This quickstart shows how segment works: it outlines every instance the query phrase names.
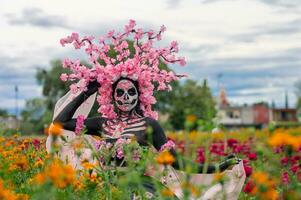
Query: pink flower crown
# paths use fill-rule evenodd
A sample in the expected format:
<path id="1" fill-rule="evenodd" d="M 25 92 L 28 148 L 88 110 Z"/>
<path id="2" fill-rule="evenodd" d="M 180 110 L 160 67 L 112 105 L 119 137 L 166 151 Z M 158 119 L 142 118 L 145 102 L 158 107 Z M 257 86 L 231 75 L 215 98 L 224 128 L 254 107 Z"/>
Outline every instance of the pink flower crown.
<path id="1" fill-rule="evenodd" d="M 153 90 L 172 90 L 170 83 L 184 76 L 182 75 L 177 75 L 173 72 L 159 69 L 160 62 L 167 64 L 179 63 L 183 67 L 186 63 L 184 57 L 175 57 L 178 50 L 178 45 L 176 41 L 172 41 L 170 46 L 164 48 L 154 47 L 154 42 L 161 40 L 161 34 L 167 29 L 162 25 L 158 34 L 151 30 L 144 32 L 141 28 L 135 28 L 136 24 L 134 20 L 130 20 L 128 25 L 125 25 L 124 32 L 115 34 L 114 30 L 108 32 L 106 36 L 98 39 L 98 44 L 93 43 L 95 38 L 91 36 L 80 39 L 78 33 L 73 33 L 69 36 L 60 40 L 63 47 L 67 43 L 72 43 L 77 50 L 84 47 L 89 58 L 89 62 L 92 66 L 91 68 L 80 63 L 80 60 L 75 60 L 65 59 L 62 67 L 71 69 L 71 74 L 61 74 L 61 81 L 71 81 L 82 80 L 78 83 L 73 83 L 70 87 L 71 91 L 75 93 L 79 91 L 86 91 L 88 83 L 93 80 L 97 80 L 101 86 L 98 91 L 99 95 L 97 98 L 100 107 L 97 111 L 104 117 L 113 119 L 117 117 L 112 100 L 112 85 L 120 78 L 125 77 L 138 82 L 140 95 L 139 97 L 140 103 L 140 108 L 146 117 L 158 118 L 158 113 L 152 110 L 152 105 L 156 103 L 156 99 L 153 95 Z M 132 56 L 129 46 L 129 41 L 133 41 L 134 52 Z M 116 56 L 109 56 L 112 51 L 117 52 Z"/>

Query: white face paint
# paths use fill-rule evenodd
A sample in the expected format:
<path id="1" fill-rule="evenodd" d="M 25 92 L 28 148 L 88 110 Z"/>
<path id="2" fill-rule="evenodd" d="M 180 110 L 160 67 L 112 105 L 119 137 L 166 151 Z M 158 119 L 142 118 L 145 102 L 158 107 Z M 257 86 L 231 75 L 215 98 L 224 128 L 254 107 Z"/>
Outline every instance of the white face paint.
<path id="1" fill-rule="evenodd" d="M 116 104 L 119 110 L 126 112 L 128 112 L 135 108 L 138 102 L 138 93 L 137 89 L 133 83 L 131 81 L 127 80 L 122 80 L 120 81 L 119 81 L 115 89 L 114 94 L 114 98 L 116 102 Z"/>

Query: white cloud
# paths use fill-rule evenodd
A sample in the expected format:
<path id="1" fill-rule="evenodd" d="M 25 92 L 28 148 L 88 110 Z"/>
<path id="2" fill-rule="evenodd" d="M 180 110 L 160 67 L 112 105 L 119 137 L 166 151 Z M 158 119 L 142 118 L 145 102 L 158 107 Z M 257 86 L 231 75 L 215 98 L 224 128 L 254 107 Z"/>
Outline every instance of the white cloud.
<path id="1" fill-rule="evenodd" d="M 69 0 L 51 0 L 47 1 L 25 0 L 14 1 L 6 0 L 1 0 L 0 13 L 0 33 L 2 38 L 0 45 L 0 73 L 6 73 L 10 80 L 9 84 L 15 82 L 26 83 L 34 87 L 34 76 L 36 67 L 48 67 L 50 60 L 57 58 L 82 56 L 83 53 L 73 51 L 70 47 L 62 48 L 59 43 L 59 39 L 75 31 L 84 34 L 102 34 L 111 29 L 122 29 L 124 24 L 130 19 L 136 19 L 138 26 L 149 28 L 158 29 L 162 23 L 168 27 L 163 43 L 168 43 L 172 40 L 178 40 L 181 54 L 187 57 L 188 67 L 176 69 L 176 71 L 190 73 L 192 78 L 199 80 L 205 77 L 209 79 L 214 91 L 218 90 L 216 77 L 218 73 L 223 73 L 233 78 L 224 78 L 225 84 L 232 84 L 229 90 L 237 94 L 249 94 L 246 98 L 234 96 L 235 100 L 250 101 L 270 99 L 275 96 L 275 90 L 293 87 L 293 81 L 297 79 L 300 73 L 292 73 L 284 69 L 297 70 L 301 63 L 300 53 L 301 39 L 301 28 L 298 28 L 301 20 L 301 12 L 297 12 L 300 7 L 297 0 L 288 1 L 280 0 L 273 1 L 267 0 L 206 0 L 199 1 L 189 0 L 181 1 L 159 0 L 149 1 L 131 0 L 127 1 L 117 0 L 106 1 L 100 0 L 73 1 Z M 262 94 L 252 93 L 256 87 L 261 87 L 261 82 L 256 85 L 253 78 L 262 77 L 262 74 L 270 74 L 269 86 L 263 90 Z M 9 90 L 2 87 L 0 99 L 3 99 Z M 8 79 L 0 74 L 0 83 Z M 22 74 L 28 76 L 28 81 L 20 78 Z M 279 81 L 285 75 L 287 82 Z M 251 81 L 253 85 L 243 84 Z M 33 98 L 36 93 L 31 93 Z"/>

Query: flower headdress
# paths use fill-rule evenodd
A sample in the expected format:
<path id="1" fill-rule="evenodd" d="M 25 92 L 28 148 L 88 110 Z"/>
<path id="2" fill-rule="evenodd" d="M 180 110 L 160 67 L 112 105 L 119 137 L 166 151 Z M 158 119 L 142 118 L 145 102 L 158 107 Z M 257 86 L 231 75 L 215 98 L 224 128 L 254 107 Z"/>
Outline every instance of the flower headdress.
<path id="1" fill-rule="evenodd" d="M 89 58 L 89 62 L 93 67 L 89 67 L 82 64 L 77 60 L 64 59 L 62 67 L 71 69 L 71 74 L 62 74 L 60 78 L 63 81 L 72 80 L 81 80 L 80 84 L 75 83 L 70 86 L 71 92 L 83 91 L 87 90 L 87 86 L 90 81 L 97 80 L 101 86 L 98 91 L 99 93 L 97 100 L 100 106 L 98 110 L 104 117 L 112 118 L 116 118 L 117 115 L 114 110 L 114 106 L 112 102 L 112 86 L 115 81 L 122 77 L 128 78 L 138 82 L 140 95 L 139 97 L 140 103 L 140 109 L 145 113 L 143 115 L 157 119 L 157 112 L 152 110 L 152 105 L 157 102 L 153 95 L 153 90 L 171 90 L 170 82 L 177 80 L 183 75 L 177 75 L 173 72 L 159 69 L 159 63 L 163 62 L 166 64 L 173 63 L 178 63 L 183 67 L 186 63 L 184 57 L 176 57 L 175 53 L 178 53 L 178 45 L 176 41 L 172 41 L 170 46 L 164 48 L 154 47 L 154 42 L 161 40 L 161 34 L 167 29 L 162 25 L 158 34 L 151 30 L 144 32 L 141 28 L 135 28 L 136 24 L 134 20 L 130 20 L 129 24 L 125 25 L 124 32 L 116 34 L 114 30 L 108 32 L 106 36 L 98 39 L 98 44 L 93 43 L 95 38 L 91 36 L 80 39 L 78 33 L 73 33 L 69 36 L 60 40 L 63 47 L 67 43 L 72 43 L 77 50 L 84 47 Z M 131 39 L 134 50 L 131 55 L 129 46 Z M 116 55 L 114 56 L 110 55 L 113 51 Z"/>

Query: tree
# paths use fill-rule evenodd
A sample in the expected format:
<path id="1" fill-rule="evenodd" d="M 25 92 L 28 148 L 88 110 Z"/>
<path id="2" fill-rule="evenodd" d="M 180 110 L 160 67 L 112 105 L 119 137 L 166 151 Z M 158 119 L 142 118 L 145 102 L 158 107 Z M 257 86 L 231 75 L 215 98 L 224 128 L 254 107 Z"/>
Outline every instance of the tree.
<path id="1" fill-rule="evenodd" d="M 45 97 L 45 102 L 47 110 L 48 109 L 53 109 L 55 104 L 57 100 L 65 94 L 69 89 L 69 87 L 70 83 L 66 83 L 61 81 L 59 78 L 62 73 L 68 73 L 68 70 L 63 68 L 60 60 L 54 60 L 50 62 L 51 68 L 48 70 L 40 68 L 38 70 L 36 76 L 36 78 L 39 84 L 43 86 L 42 91 L 43 96 Z"/>
<path id="2" fill-rule="evenodd" d="M 52 114 L 53 113 L 48 110 L 47 111 L 47 107 L 45 107 L 46 101 L 44 98 L 34 98 L 26 101 L 25 108 L 21 113 L 22 119 L 20 130 L 24 133 L 28 134 L 32 133 L 43 132 L 44 128 L 48 125 L 51 120 Z"/>
<path id="3" fill-rule="evenodd" d="M 7 110 L 0 108 L 0 116 L 1 116 L 5 117 L 9 115 L 7 111 Z"/>
<path id="4" fill-rule="evenodd" d="M 207 84 L 207 82 L 205 79 L 203 85 L 198 85 L 196 81 L 191 80 L 187 80 L 184 84 L 176 88 L 173 92 L 173 96 L 170 100 L 170 104 L 169 115 L 170 122 L 175 129 L 183 129 L 184 125 L 185 117 L 188 115 L 195 115 L 199 119 L 206 121 L 211 121 L 214 117 L 216 113 L 215 107 L 215 103 L 211 93 L 210 89 Z"/>

